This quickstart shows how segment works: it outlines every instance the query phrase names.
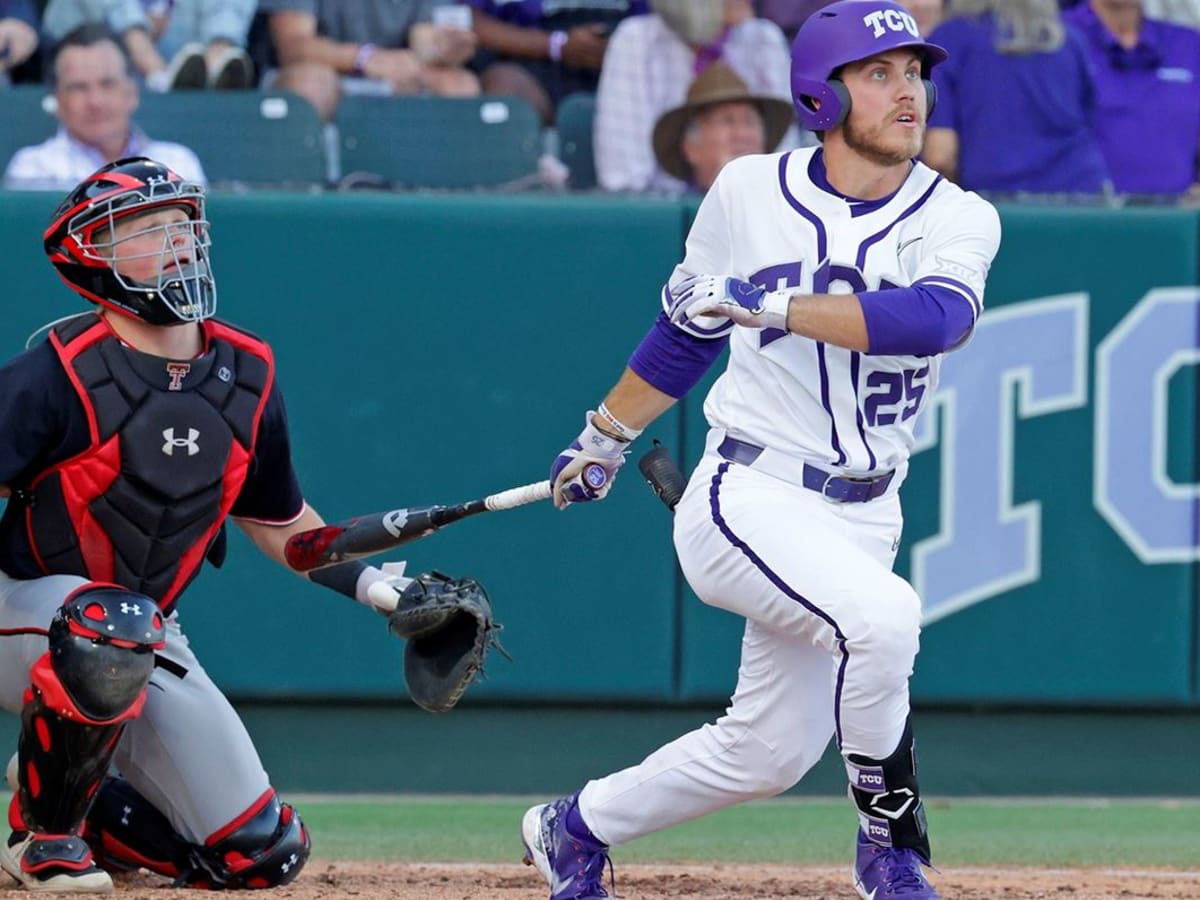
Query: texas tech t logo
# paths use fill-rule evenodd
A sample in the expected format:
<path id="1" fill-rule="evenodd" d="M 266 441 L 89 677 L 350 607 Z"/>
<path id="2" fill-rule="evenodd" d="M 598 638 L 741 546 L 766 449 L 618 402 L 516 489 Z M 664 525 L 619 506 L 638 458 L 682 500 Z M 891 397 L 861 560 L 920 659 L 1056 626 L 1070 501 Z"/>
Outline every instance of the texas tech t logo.
<path id="1" fill-rule="evenodd" d="M 175 437 L 175 430 L 172 426 L 163 430 L 162 435 L 165 441 L 161 450 L 165 455 L 172 456 L 177 448 L 185 448 L 188 456 L 193 456 L 200 452 L 197 440 L 200 432 L 193 428 L 187 428 L 187 438 Z"/>
<path id="2" fill-rule="evenodd" d="M 187 363 L 169 362 L 165 367 L 169 376 L 168 391 L 181 391 L 184 377 L 190 372 L 191 364 Z"/>

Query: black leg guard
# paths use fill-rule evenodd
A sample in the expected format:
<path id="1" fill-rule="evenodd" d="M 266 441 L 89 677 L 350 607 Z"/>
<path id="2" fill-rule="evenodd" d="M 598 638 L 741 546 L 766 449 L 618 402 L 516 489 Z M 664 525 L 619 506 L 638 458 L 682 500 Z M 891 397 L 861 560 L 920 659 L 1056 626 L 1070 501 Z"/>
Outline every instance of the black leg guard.
<path id="1" fill-rule="evenodd" d="M 164 645 L 163 617 L 152 600 L 117 587 L 91 584 L 69 596 L 49 627 L 49 651 L 31 667 L 31 688 L 26 691 L 18 749 L 18 789 L 9 819 L 15 830 L 64 835 L 77 832 L 112 757 L 125 723 L 140 714 L 154 661 L 153 650 Z"/>
<path id="2" fill-rule="evenodd" d="M 308 859 L 311 848 L 311 840 L 307 829 L 292 806 L 281 802 L 272 790 L 263 806 L 229 833 L 210 838 L 202 856 L 209 865 L 215 887 L 260 889 L 288 884 L 296 878 Z"/>
<path id="3" fill-rule="evenodd" d="M 887 759 L 877 760 L 854 754 L 847 755 L 846 762 L 852 796 L 860 812 L 861 827 L 868 838 L 881 846 L 914 849 L 928 865 L 931 861 L 931 851 L 927 833 L 926 818 L 918 787 L 913 731 L 909 720 L 896 750 Z"/>
<path id="4" fill-rule="evenodd" d="M 198 867 L 193 858 L 199 847 L 187 841 L 178 834 L 164 815 L 121 777 L 107 777 L 101 785 L 86 819 L 84 834 L 99 865 L 109 871 L 124 871 L 142 868 L 175 879 L 187 879 Z"/>
<path id="5" fill-rule="evenodd" d="M 195 845 L 176 833 L 164 815 L 121 778 L 105 779 L 87 820 L 86 835 L 98 862 L 110 872 L 141 867 L 175 879 L 175 885 L 206 889 L 253 889 L 274 887 L 292 882 L 308 859 L 311 844 L 307 830 L 292 806 L 280 802 L 273 791 L 247 813 L 247 817 L 226 835 L 219 834 L 206 846 Z"/>

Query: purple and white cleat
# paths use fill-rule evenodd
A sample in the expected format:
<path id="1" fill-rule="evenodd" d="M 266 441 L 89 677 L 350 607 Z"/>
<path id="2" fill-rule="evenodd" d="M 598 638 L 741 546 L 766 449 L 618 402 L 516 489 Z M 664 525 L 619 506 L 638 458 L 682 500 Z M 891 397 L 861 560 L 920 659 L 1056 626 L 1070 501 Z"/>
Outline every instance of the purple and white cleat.
<path id="1" fill-rule="evenodd" d="M 522 821 L 522 837 L 526 852 L 523 863 L 535 866 L 550 887 L 550 900 L 594 900 L 611 896 L 602 885 L 605 868 L 611 869 L 607 846 L 590 835 L 582 838 L 568 831 L 567 821 L 577 802 L 577 794 L 553 802 L 532 807 L 525 814 Z"/>
<path id="2" fill-rule="evenodd" d="M 895 897 L 907 900 L 940 900 L 940 896 L 925 878 L 922 868 L 925 861 L 915 849 L 885 847 L 868 839 L 860 828 L 858 835 L 856 860 L 853 872 L 855 889 L 863 900 L 890 900 Z"/>

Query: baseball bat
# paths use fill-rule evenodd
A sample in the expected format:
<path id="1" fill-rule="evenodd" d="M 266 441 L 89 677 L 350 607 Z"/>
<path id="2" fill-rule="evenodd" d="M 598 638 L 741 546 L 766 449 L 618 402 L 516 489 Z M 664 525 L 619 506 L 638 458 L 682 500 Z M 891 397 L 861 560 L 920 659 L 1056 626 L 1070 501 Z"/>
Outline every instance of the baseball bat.
<path id="1" fill-rule="evenodd" d="M 285 556 L 289 566 L 300 573 L 372 555 L 424 537 L 456 521 L 485 512 L 510 509 L 552 497 L 552 486 L 549 480 L 513 488 L 478 499 L 451 506 L 437 505 L 403 508 L 361 516 L 303 531 L 291 536 L 285 546 Z M 602 466 L 593 463 L 585 467 L 582 475 L 593 488 L 600 488 L 607 480 L 607 473 Z"/>
<path id="2" fill-rule="evenodd" d="M 667 450 L 658 440 L 654 440 L 654 448 L 642 456 L 638 464 L 639 469 L 652 489 L 669 510 L 673 511 L 683 494 L 687 484 L 686 476 L 678 468 Z"/>
<path id="3" fill-rule="evenodd" d="M 285 555 L 289 566 L 296 571 L 305 572 L 335 564 L 368 556 L 424 537 L 456 521 L 488 511 L 504 510 L 547 499 L 552 495 L 549 480 L 510 489 L 478 499 L 451 506 L 439 505 L 403 508 L 361 516 L 297 533 L 287 540 Z"/>

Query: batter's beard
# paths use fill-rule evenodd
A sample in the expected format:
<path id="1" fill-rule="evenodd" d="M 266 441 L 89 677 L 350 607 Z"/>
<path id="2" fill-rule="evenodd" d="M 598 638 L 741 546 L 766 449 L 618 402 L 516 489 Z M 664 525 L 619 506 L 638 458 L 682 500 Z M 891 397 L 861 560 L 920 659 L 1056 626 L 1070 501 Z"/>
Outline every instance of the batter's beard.
<path id="1" fill-rule="evenodd" d="M 920 153 L 921 139 L 914 141 L 915 147 L 907 146 L 901 148 L 885 145 L 879 136 L 882 129 L 875 129 L 869 132 L 861 132 L 847 119 L 843 129 L 843 137 L 847 146 L 866 159 L 878 165 L 886 167 L 897 166 L 908 162 Z M 923 136 L 923 127 L 917 134 L 919 138 Z"/>

